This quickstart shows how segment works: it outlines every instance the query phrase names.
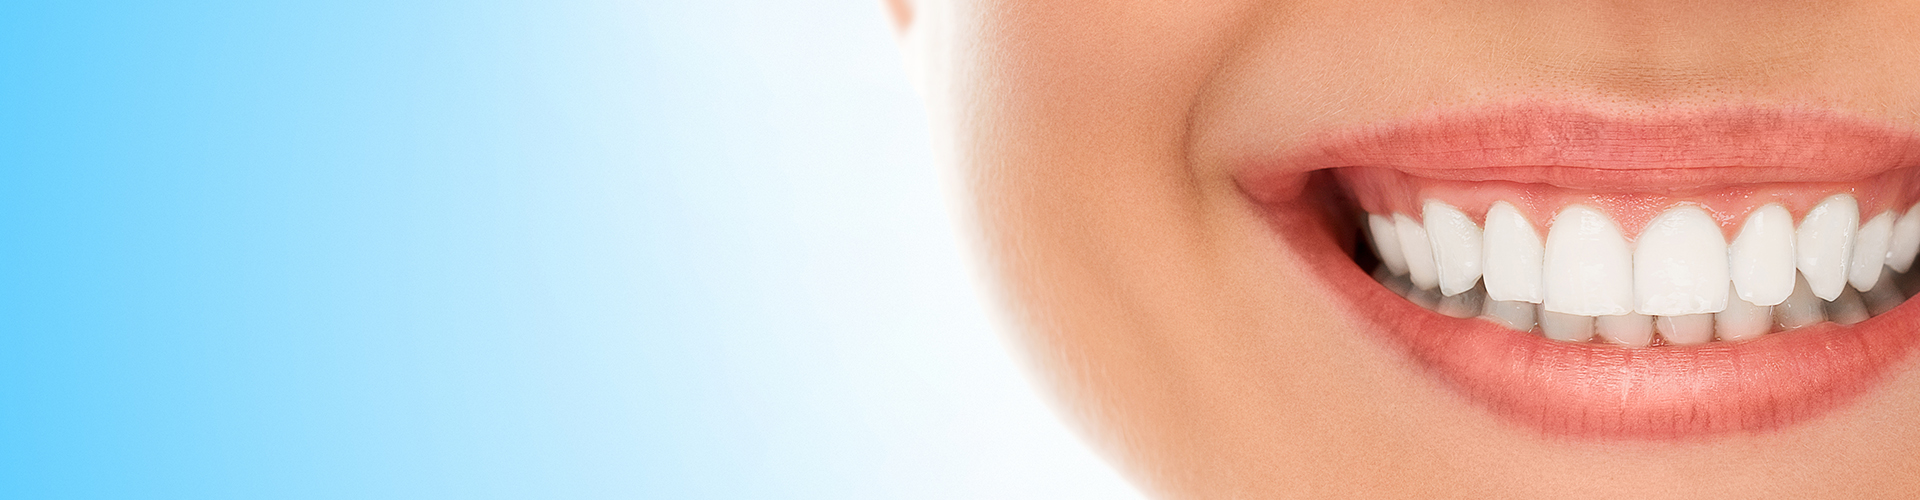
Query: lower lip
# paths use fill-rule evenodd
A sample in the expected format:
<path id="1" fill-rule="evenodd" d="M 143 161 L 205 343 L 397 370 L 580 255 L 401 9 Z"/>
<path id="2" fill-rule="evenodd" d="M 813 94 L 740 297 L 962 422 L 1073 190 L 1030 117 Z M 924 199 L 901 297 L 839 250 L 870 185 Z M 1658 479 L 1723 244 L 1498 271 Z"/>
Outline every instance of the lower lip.
<path id="1" fill-rule="evenodd" d="M 1808 421 L 1849 403 L 1875 387 L 1920 344 L 1920 331 L 1910 327 L 1920 318 L 1920 308 L 1903 307 L 1847 328 L 1829 323 L 1737 343 L 1725 342 L 1696 346 L 1632 349 L 1590 344 L 1560 343 L 1474 319 L 1457 319 L 1427 311 L 1391 293 L 1364 274 L 1336 242 L 1336 231 L 1313 200 L 1264 204 L 1272 230 L 1309 264 L 1305 266 L 1322 288 L 1344 298 L 1345 315 L 1359 326 L 1396 346 L 1443 383 L 1507 421 L 1548 435 L 1587 439 L 1668 440 L 1727 433 L 1762 433 Z"/>

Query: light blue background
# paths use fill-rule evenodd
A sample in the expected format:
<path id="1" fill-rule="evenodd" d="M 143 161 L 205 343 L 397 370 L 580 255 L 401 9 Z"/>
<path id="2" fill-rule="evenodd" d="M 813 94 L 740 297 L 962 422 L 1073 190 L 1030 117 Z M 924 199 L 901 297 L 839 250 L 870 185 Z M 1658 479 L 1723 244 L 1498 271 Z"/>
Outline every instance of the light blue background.
<path id="1" fill-rule="evenodd" d="M 973 290 L 928 151 L 924 118 L 905 81 L 876 1 L 65 2 L 9 0 L 0 17 L 0 498 L 1118 498 L 1134 494 L 1054 418 L 1008 358 Z"/>

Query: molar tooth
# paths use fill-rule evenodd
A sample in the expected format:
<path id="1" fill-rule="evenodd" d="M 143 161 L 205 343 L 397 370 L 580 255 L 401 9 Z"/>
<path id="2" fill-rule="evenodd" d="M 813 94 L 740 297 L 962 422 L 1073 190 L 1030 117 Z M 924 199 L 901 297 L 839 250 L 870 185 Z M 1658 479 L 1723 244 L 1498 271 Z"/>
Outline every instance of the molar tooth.
<path id="1" fill-rule="evenodd" d="M 1770 204 L 1753 211 L 1747 218 L 1729 248 L 1729 273 L 1738 297 L 1756 305 L 1771 306 L 1783 302 L 1792 291 L 1796 279 L 1794 237 L 1794 228 L 1791 215 L 1782 205 Z"/>
<path id="2" fill-rule="evenodd" d="M 1825 304 L 1827 316 L 1836 323 L 1843 325 L 1852 325 L 1870 319 L 1871 316 L 1864 302 L 1857 291 L 1850 289 L 1844 289 L 1840 295 L 1834 300 Z"/>
<path id="3" fill-rule="evenodd" d="M 1525 332 L 1533 329 L 1536 323 L 1536 304 L 1519 301 L 1488 300 L 1485 304 L 1484 316 L 1495 322 L 1513 330 Z"/>
<path id="4" fill-rule="evenodd" d="M 1792 294 L 1783 302 L 1773 307 L 1774 321 L 1784 330 L 1790 330 L 1826 321 L 1826 317 L 1822 302 L 1812 291 L 1807 280 L 1803 277 L 1796 281 Z"/>
<path id="5" fill-rule="evenodd" d="M 1448 296 L 1454 296 L 1473 288 L 1482 276 L 1482 232 L 1480 227 L 1465 213 L 1443 202 L 1428 199 L 1423 207 L 1424 226 L 1432 242 L 1441 292 Z"/>
<path id="6" fill-rule="evenodd" d="M 1630 313 L 1622 315 L 1602 316 L 1597 318 L 1596 323 L 1597 335 L 1609 342 L 1634 347 L 1646 347 L 1650 345 L 1653 338 L 1655 328 L 1651 317 L 1639 314 Z"/>
<path id="7" fill-rule="evenodd" d="M 1396 227 L 1393 220 L 1385 216 L 1374 214 L 1367 214 L 1367 220 L 1369 233 L 1375 252 L 1388 270 L 1397 275 L 1402 275 L 1408 273 L 1408 267 L 1400 246 Z"/>
<path id="8" fill-rule="evenodd" d="M 1656 330 L 1669 344 L 1678 345 L 1688 345 L 1705 343 L 1714 339 L 1715 314 L 1690 314 L 1677 316 L 1660 316 L 1655 319 Z M 1761 325 L 1767 324 L 1763 320 Z"/>
<path id="9" fill-rule="evenodd" d="M 1542 285 L 1543 249 L 1541 240 L 1533 225 L 1512 205 L 1502 201 L 1493 203 L 1486 215 L 1484 238 L 1484 282 L 1490 299 L 1497 301 L 1517 301 L 1537 304 L 1542 301 L 1543 289 Z"/>
<path id="10" fill-rule="evenodd" d="M 1650 222 L 1638 240 L 1632 265 L 1637 314 L 1675 316 L 1718 312 L 1726 307 L 1728 284 L 1728 248 L 1720 228 L 1707 213 L 1696 207 L 1680 207 L 1666 211 Z"/>
<path id="11" fill-rule="evenodd" d="M 1729 301 L 1728 308 L 1714 315 L 1715 332 L 1721 340 L 1734 341 L 1757 337 L 1769 333 L 1774 323 L 1773 316 L 1773 307 L 1755 304 L 1738 297 L 1732 297 Z"/>
<path id="12" fill-rule="evenodd" d="M 1590 316 L 1622 315 L 1632 312 L 1634 293 L 1632 281 L 1632 253 L 1617 227 L 1604 213 L 1582 205 L 1573 205 L 1564 209 L 1555 217 L 1544 246 L 1543 268 L 1544 310 L 1557 313 Z"/>
<path id="13" fill-rule="evenodd" d="M 1891 269 L 1882 268 L 1878 284 L 1871 289 L 1861 294 L 1870 315 L 1877 316 L 1892 310 L 1904 302 L 1905 298 L 1897 284 L 1897 277 Z"/>
<path id="14" fill-rule="evenodd" d="M 1861 225 L 1855 236 L 1855 244 L 1850 262 L 1849 283 L 1859 291 L 1871 290 L 1879 279 L 1890 245 L 1891 233 L 1895 215 L 1891 212 L 1884 212 Z"/>
<path id="15" fill-rule="evenodd" d="M 1837 298 L 1847 282 L 1855 237 L 1859 224 L 1858 205 L 1851 195 L 1841 194 L 1829 197 L 1814 207 L 1803 219 L 1796 233 L 1796 254 L 1797 266 L 1815 295 L 1826 301 Z"/>
<path id="16" fill-rule="evenodd" d="M 1433 289 L 1438 283 L 1436 264 L 1433 254 L 1433 247 L 1425 229 L 1420 223 L 1405 215 L 1396 213 L 1393 217 L 1395 224 L 1397 237 L 1412 283 L 1417 287 L 1423 289 Z"/>
<path id="17" fill-rule="evenodd" d="M 1917 254 L 1920 254 L 1920 204 L 1916 204 L 1905 212 L 1895 224 L 1890 239 L 1889 249 L 1887 255 L 1887 265 L 1897 272 L 1905 273 L 1910 270 Z"/>
<path id="18" fill-rule="evenodd" d="M 1539 321 L 1543 335 L 1552 340 L 1571 342 L 1585 342 L 1593 338 L 1595 318 L 1591 316 L 1558 313 L 1542 309 L 1539 315 Z"/>

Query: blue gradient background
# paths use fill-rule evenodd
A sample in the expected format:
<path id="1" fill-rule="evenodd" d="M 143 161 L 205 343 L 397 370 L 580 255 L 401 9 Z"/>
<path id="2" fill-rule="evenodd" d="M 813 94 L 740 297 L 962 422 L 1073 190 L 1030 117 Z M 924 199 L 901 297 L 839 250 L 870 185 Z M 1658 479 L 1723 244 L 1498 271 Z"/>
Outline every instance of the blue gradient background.
<path id="1" fill-rule="evenodd" d="M 0 376 L 0 498 L 1122 498 L 1136 495 L 1059 424 L 1009 359 L 971 283 L 927 148 L 922 114 L 903 77 L 877 1 L 85 2 L 12 1 L 0 6 Z"/>

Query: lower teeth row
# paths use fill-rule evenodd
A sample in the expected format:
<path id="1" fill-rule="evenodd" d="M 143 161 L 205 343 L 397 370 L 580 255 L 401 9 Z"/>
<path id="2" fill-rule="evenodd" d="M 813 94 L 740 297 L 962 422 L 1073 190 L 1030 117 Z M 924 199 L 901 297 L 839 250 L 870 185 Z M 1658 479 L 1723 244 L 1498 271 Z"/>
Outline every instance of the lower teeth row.
<path id="1" fill-rule="evenodd" d="M 1786 301 L 1774 306 L 1757 306 L 1730 294 L 1728 309 L 1718 313 L 1677 316 L 1649 316 L 1634 314 L 1611 316 L 1584 316 L 1550 312 L 1533 303 L 1489 300 L 1483 285 L 1453 296 L 1444 296 L 1438 291 L 1414 286 L 1408 277 L 1390 272 L 1384 265 L 1371 274 L 1374 279 L 1393 292 L 1422 307 L 1455 318 L 1482 318 L 1518 331 L 1533 332 L 1553 340 L 1569 342 L 1600 342 L 1634 347 L 1699 344 L 1717 340 L 1726 341 L 1744 340 L 1830 321 L 1842 325 L 1850 325 L 1890 311 L 1912 295 L 1908 290 L 1920 292 L 1920 269 L 1901 274 L 1885 268 L 1877 286 L 1863 293 L 1850 288 L 1830 302 L 1814 295 L 1804 277 L 1798 277 L 1795 289 Z"/>

